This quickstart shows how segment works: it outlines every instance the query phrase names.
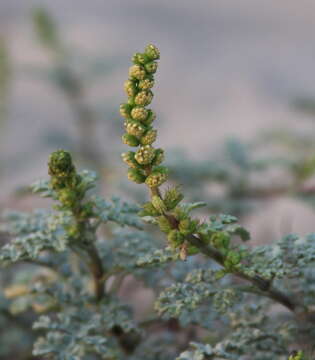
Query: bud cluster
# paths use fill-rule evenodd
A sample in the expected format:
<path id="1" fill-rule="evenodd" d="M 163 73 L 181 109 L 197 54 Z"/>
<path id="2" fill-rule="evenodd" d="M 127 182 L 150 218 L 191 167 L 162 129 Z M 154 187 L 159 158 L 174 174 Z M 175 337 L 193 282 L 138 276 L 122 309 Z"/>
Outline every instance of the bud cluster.
<path id="1" fill-rule="evenodd" d="M 213 247 L 220 251 L 224 258 L 223 264 L 226 272 L 232 272 L 238 269 L 240 263 L 243 255 L 241 251 L 236 247 L 231 246 L 231 236 L 228 232 L 222 231 L 218 231 L 210 236 L 210 242 Z"/>
<path id="2" fill-rule="evenodd" d="M 51 183 L 54 190 L 58 192 L 65 188 L 74 187 L 80 182 L 80 178 L 77 174 L 74 165 L 73 165 L 71 156 L 69 152 L 62 150 L 57 150 L 50 155 L 48 165 L 48 172 L 51 177 Z"/>
<path id="3" fill-rule="evenodd" d="M 55 206 L 57 209 L 71 211 L 77 220 L 79 219 L 88 218 L 93 212 L 91 201 L 82 203 L 82 201 L 88 188 L 80 175 L 76 171 L 75 167 L 73 164 L 71 156 L 69 152 L 62 150 L 57 150 L 50 155 L 48 165 L 48 172 L 51 178 L 50 182 L 51 186 L 55 192 L 56 199 L 60 202 L 60 205 Z M 82 231 L 82 226 L 83 222 L 79 221 L 73 221 L 73 223 L 69 223 L 66 227 L 67 232 L 70 237 L 75 238 L 79 236 Z"/>
<path id="4" fill-rule="evenodd" d="M 132 58 L 133 65 L 129 68 L 129 78 L 124 84 L 124 89 L 128 97 L 128 102 L 120 105 L 120 113 L 125 119 L 124 127 L 126 132 L 122 137 L 122 141 L 127 145 L 133 147 L 140 147 L 134 152 L 130 151 L 122 154 L 122 159 L 129 167 L 128 174 L 128 178 L 137 183 L 145 183 L 151 188 L 156 188 L 166 181 L 167 177 L 167 167 L 159 166 L 164 159 L 164 151 L 161 149 L 156 149 L 151 145 L 156 141 L 157 135 L 157 130 L 152 127 L 152 123 L 156 117 L 154 112 L 146 107 L 152 102 L 153 96 L 152 88 L 154 85 L 154 75 L 158 66 L 157 60 L 161 57 L 159 51 L 154 45 L 150 44 L 145 49 L 144 53 L 136 53 Z"/>
<path id="5" fill-rule="evenodd" d="M 186 242 L 186 237 L 193 234 L 198 231 L 199 221 L 192 219 L 185 209 L 180 204 L 183 198 L 183 195 L 177 186 L 169 189 L 165 192 L 163 197 L 161 196 L 153 195 L 150 202 L 145 203 L 142 207 L 144 209 L 138 214 L 141 216 L 149 216 L 154 217 L 161 231 L 167 235 L 168 242 L 171 248 L 180 250 L 180 258 L 186 259 L 187 255 L 192 255 L 197 253 L 198 249 Z M 172 225 L 169 218 L 170 214 L 176 222 L 176 226 Z M 150 176 L 154 175 L 154 172 L 150 175 Z M 150 177 L 148 177 L 146 181 L 147 182 Z"/>

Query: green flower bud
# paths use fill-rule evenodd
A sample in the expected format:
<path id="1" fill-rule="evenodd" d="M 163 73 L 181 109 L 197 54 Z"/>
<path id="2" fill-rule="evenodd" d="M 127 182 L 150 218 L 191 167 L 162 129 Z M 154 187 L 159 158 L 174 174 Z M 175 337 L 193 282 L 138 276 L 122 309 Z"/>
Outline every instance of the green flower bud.
<path id="1" fill-rule="evenodd" d="M 214 247 L 218 248 L 222 248 L 226 249 L 229 247 L 230 241 L 230 235 L 224 232 L 219 232 L 214 234 L 213 234 L 211 238 L 211 241 Z"/>
<path id="2" fill-rule="evenodd" d="M 160 57 L 160 52 L 158 48 L 152 44 L 149 44 L 145 49 L 145 53 L 150 59 L 155 60 L 159 59 Z"/>
<path id="3" fill-rule="evenodd" d="M 189 229 L 190 225 L 190 220 L 191 219 L 187 218 L 185 219 L 181 221 L 180 221 L 179 226 L 179 230 L 182 234 L 183 233 Z"/>
<path id="4" fill-rule="evenodd" d="M 151 200 L 152 204 L 157 211 L 161 214 L 165 213 L 167 210 L 167 209 L 163 201 L 160 197 L 161 196 L 154 195 Z"/>
<path id="5" fill-rule="evenodd" d="M 58 200 L 65 206 L 69 208 L 70 208 L 76 203 L 77 199 L 76 192 L 67 188 L 62 188 L 64 189 L 59 190 L 58 195 Z"/>
<path id="6" fill-rule="evenodd" d="M 141 106 L 137 106 L 133 108 L 131 112 L 131 117 L 135 120 L 141 121 L 145 121 L 148 116 L 148 110 Z"/>
<path id="7" fill-rule="evenodd" d="M 77 238 L 80 234 L 80 226 L 79 228 L 78 224 L 72 224 L 66 228 L 67 232 L 67 235 L 72 238 Z"/>
<path id="8" fill-rule="evenodd" d="M 188 245 L 187 250 L 187 255 L 191 255 L 190 256 L 198 254 L 200 251 L 197 247 L 190 245 Z"/>
<path id="9" fill-rule="evenodd" d="M 149 145 L 144 145 L 146 146 L 141 146 L 137 151 L 135 155 L 135 158 L 138 163 L 142 165 L 146 165 L 150 164 L 155 156 L 155 149 Z"/>
<path id="10" fill-rule="evenodd" d="M 185 238 L 178 230 L 174 229 L 168 233 L 168 237 L 167 237 L 170 244 L 173 248 L 177 248 L 178 247 L 183 243 Z"/>
<path id="11" fill-rule="evenodd" d="M 235 251 L 230 251 L 227 253 L 226 260 L 227 262 L 232 265 L 236 265 L 241 261 L 241 257 L 239 253 Z"/>
<path id="12" fill-rule="evenodd" d="M 57 150 L 50 155 L 48 165 L 48 171 L 50 176 L 66 177 L 75 172 L 75 169 L 73 165 L 71 156 L 69 152 L 62 150 Z"/>
<path id="13" fill-rule="evenodd" d="M 137 93 L 137 88 L 134 81 L 130 80 L 126 80 L 124 84 L 124 89 L 128 97 L 132 97 L 136 95 Z"/>
<path id="14" fill-rule="evenodd" d="M 129 74 L 130 78 L 140 80 L 144 79 L 146 76 L 147 75 L 145 69 L 140 65 L 136 65 L 138 64 L 131 66 L 129 69 Z"/>
<path id="15" fill-rule="evenodd" d="M 145 90 L 141 91 L 136 95 L 135 100 L 134 100 L 136 105 L 145 106 L 150 104 L 153 98 L 153 94 L 150 90 L 148 91 Z"/>
<path id="16" fill-rule="evenodd" d="M 56 190 L 64 187 L 65 186 L 64 182 L 60 179 L 54 176 L 52 176 L 50 181 L 52 188 Z"/>
<path id="17" fill-rule="evenodd" d="M 151 58 L 147 55 L 144 53 L 137 53 L 133 55 L 132 60 L 133 63 L 141 65 L 151 61 Z"/>
<path id="18" fill-rule="evenodd" d="M 151 89 L 154 85 L 154 79 L 152 78 L 146 78 L 144 79 L 139 81 L 138 85 L 139 89 L 143 90 L 147 90 Z"/>
<path id="19" fill-rule="evenodd" d="M 143 210 L 138 213 L 139 216 L 152 216 L 154 217 L 159 215 L 159 212 L 156 210 L 151 202 L 148 202 L 142 205 Z"/>
<path id="20" fill-rule="evenodd" d="M 165 216 L 159 216 L 158 219 L 158 224 L 161 231 L 167 234 L 172 230 L 172 228 L 169 222 Z"/>
<path id="21" fill-rule="evenodd" d="M 157 130 L 153 129 L 150 129 L 141 137 L 140 142 L 143 145 L 150 145 L 156 140 L 157 136 Z"/>
<path id="22" fill-rule="evenodd" d="M 226 269 L 219 269 L 221 270 L 216 271 L 214 275 L 216 281 L 217 279 L 217 281 L 223 278 L 227 273 L 225 270 Z"/>
<path id="23" fill-rule="evenodd" d="M 125 123 L 125 128 L 128 134 L 135 136 L 139 138 L 143 135 L 146 130 L 146 129 L 140 122 L 133 120 L 127 120 Z"/>
<path id="24" fill-rule="evenodd" d="M 168 171 L 167 168 L 163 167 L 157 167 L 147 178 L 145 182 L 149 187 L 157 187 L 163 184 L 167 179 L 167 175 Z"/>
<path id="25" fill-rule="evenodd" d="M 148 126 L 152 124 L 152 122 L 156 119 L 156 115 L 151 109 L 147 109 L 147 116 L 144 120 L 140 120 L 146 125 L 148 125 Z"/>
<path id="26" fill-rule="evenodd" d="M 145 65 L 145 69 L 147 72 L 152 74 L 156 72 L 158 67 L 158 63 L 154 61 L 153 61 L 151 62 L 150 62 L 146 64 Z"/>
<path id="27" fill-rule="evenodd" d="M 52 153 L 50 156 L 48 164 L 48 172 L 51 177 L 51 185 L 54 190 L 58 191 L 65 187 L 70 187 L 72 188 L 77 186 L 81 182 L 81 177 L 76 173 L 75 168 L 72 162 L 72 159 L 70 153 L 63 150 L 59 150 Z"/>
<path id="28" fill-rule="evenodd" d="M 129 180 L 133 181 L 138 184 L 145 182 L 146 177 L 143 174 L 140 170 L 132 168 L 129 168 L 128 171 L 128 175 L 127 175 Z"/>
<path id="29" fill-rule="evenodd" d="M 174 187 L 167 190 L 164 196 L 164 202 L 168 210 L 171 210 L 175 208 L 180 202 L 184 197 L 182 193 L 180 192 L 178 187 Z"/>
<path id="30" fill-rule="evenodd" d="M 188 218 L 180 221 L 179 226 L 179 231 L 185 236 L 186 236 L 195 232 L 197 227 L 197 221 L 192 220 Z"/>
<path id="31" fill-rule="evenodd" d="M 128 134 L 127 133 L 123 135 L 122 138 L 123 143 L 124 143 L 129 146 L 135 147 L 139 145 L 139 140 L 134 135 Z"/>
<path id="32" fill-rule="evenodd" d="M 179 206 L 177 207 L 173 210 L 173 214 L 175 217 L 179 222 L 183 220 L 188 218 L 187 212 L 184 210 Z"/>
<path id="33" fill-rule="evenodd" d="M 87 202 L 82 206 L 82 209 L 80 214 L 82 218 L 85 218 L 93 216 L 94 214 L 93 207 L 94 209 L 94 203 L 91 201 Z"/>
<path id="34" fill-rule="evenodd" d="M 161 164 L 164 160 L 165 159 L 164 150 L 160 148 L 157 148 L 155 152 L 155 156 L 152 162 L 152 165 L 156 166 Z"/>
<path id="35" fill-rule="evenodd" d="M 129 167 L 134 168 L 139 168 L 139 164 L 136 162 L 135 157 L 135 153 L 131 151 L 127 152 L 126 152 L 122 154 L 121 155 L 122 159 Z"/>
<path id="36" fill-rule="evenodd" d="M 120 107 L 120 112 L 121 116 L 128 119 L 129 117 L 130 119 L 130 113 L 132 109 L 132 106 L 128 104 L 121 104 Z"/>

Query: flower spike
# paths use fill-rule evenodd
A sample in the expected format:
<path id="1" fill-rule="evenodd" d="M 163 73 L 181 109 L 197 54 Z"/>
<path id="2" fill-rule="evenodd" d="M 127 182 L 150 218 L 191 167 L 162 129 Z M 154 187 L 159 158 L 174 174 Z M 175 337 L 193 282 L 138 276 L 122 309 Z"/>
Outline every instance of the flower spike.
<path id="1" fill-rule="evenodd" d="M 120 106 L 120 113 L 125 119 L 125 128 L 126 132 L 122 137 L 123 142 L 127 145 L 133 147 L 139 147 L 137 151 L 124 153 L 122 156 L 124 162 L 129 165 L 128 178 L 137 183 L 144 183 L 151 189 L 151 193 L 158 192 L 158 187 L 166 181 L 168 172 L 166 168 L 159 166 L 164 161 L 164 151 L 161 149 L 156 149 L 151 145 L 156 141 L 157 135 L 157 130 L 152 128 L 152 123 L 155 119 L 155 113 L 150 109 L 146 108 L 153 100 L 154 73 L 157 71 L 158 66 L 157 61 L 160 57 L 160 52 L 154 45 L 149 44 L 143 53 L 136 53 L 132 58 L 133 65 L 129 68 L 129 77 L 124 84 L 124 89 L 128 97 L 128 101 Z"/>

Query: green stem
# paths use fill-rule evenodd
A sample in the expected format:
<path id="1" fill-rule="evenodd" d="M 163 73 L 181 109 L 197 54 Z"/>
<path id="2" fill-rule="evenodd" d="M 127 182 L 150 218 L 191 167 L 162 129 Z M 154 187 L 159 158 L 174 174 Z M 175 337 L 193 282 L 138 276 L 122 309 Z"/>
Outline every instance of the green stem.
<path id="1" fill-rule="evenodd" d="M 98 302 L 105 296 L 104 275 L 104 270 L 102 262 L 97 249 L 94 243 L 85 239 L 89 236 L 86 236 L 87 233 L 92 233 L 94 239 L 96 230 L 94 226 L 89 223 L 89 218 L 82 219 L 80 215 L 82 212 L 82 204 L 80 200 L 76 205 L 72 210 L 73 215 L 79 227 L 82 226 L 82 237 L 80 242 L 82 245 L 82 249 L 86 251 L 89 256 L 90 261 L 88 262 L 88 266 L 91 273 L 93 277 L 94 289 L 95 297 Z"/>
<path id="2" fill-rule="evenodd" d="M 89 244 L 87 251 L 91 260 L 89 263 L 89 268 L 93 277 L 94 285 L 94 290 L 95 296 L 97 301 L 99 301 L 105 296 L 104 277 L 104 271 L 102 261 L 94 244 Z"/>

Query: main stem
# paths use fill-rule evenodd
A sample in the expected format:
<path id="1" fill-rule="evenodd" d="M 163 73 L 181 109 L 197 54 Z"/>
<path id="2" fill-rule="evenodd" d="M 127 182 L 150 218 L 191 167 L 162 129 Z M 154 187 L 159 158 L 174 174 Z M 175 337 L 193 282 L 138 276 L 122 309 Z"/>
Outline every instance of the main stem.
<path id="1" fill-rule="evenodd" d="M 101 259 L 100 258 L 97 250 L 94 244 L 90 244 L 86 251 L 88 252 L 91 262 L 90 260 L 89 266 L 91 273 L 93 277 L 94 286 L 94 290 L 95 296 L 97 301 L 99 301 L 103 298 L 105 294 L 104 281 L 103 282 L 104 276 L 104 271 Z"/>
<path id="2" fill-rule="evenodd" d="M 94 243 L 90 242 L 84 246 L 84 250 L 88 253 L 90 259 L 89 260 L 88 266 L 93 277 L 94 288 L 94 292 L 96 300 L 99 301 L 103 298 L 105 294 L 104 281 L 103 282 L 104 276 L 104 270 L 102 262 L 96 247 L 95 247 Z M 85 233 L 91 231 L 95 234 L 95 229 L 91 228 L 89 222 L 87 225 L 88 219 L 82 220 L 79 215 L 81 211 L 81 202 L 77 209 L 73 209 L 73 214 L 78 224 L 83 223 L 83 237 L 82 242 L 85 243 Z"/>

